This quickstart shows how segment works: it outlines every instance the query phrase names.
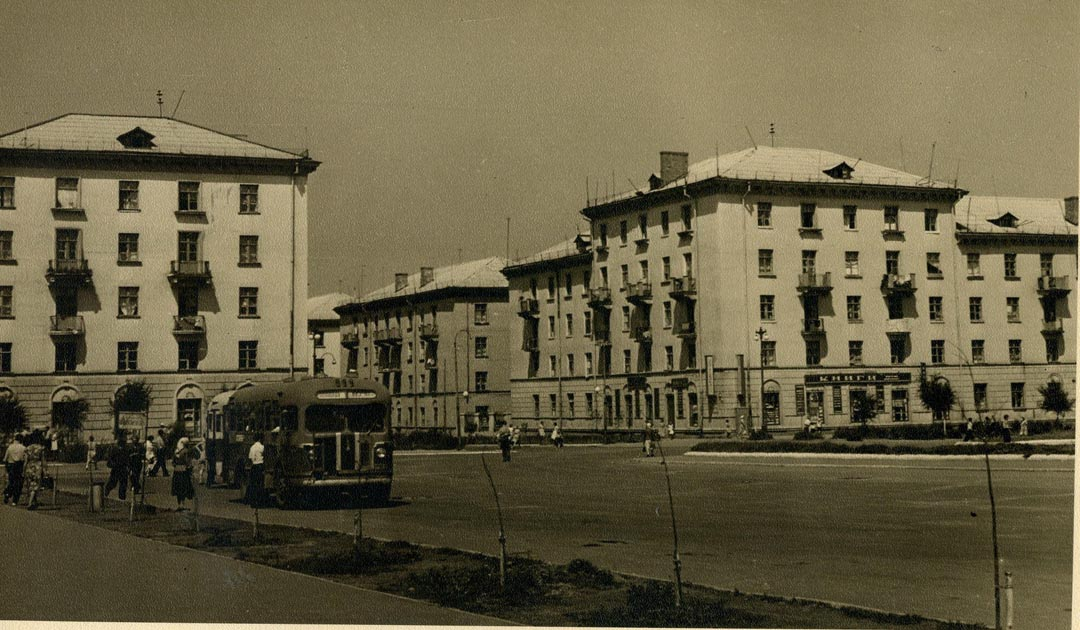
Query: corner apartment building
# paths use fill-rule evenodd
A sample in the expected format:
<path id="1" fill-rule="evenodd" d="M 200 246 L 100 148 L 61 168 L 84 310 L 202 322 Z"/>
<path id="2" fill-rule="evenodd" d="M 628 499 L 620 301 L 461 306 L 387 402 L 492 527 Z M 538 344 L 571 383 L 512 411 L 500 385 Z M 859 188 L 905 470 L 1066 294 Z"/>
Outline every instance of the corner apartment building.
<path id="1" fill-rule="evenodd" d="M 307 334 L 309 365 L 309 375 L 319 376 L 340 377 L 344 372 L 344 368 L 341 364 L 341 331 L 340 318 L 334 308 L 351 300 L 352 296 L 342 293 L 331 293 L 307 298 L 307 319 L 308 325 Z"/>
<path id="2" fill-rule="evenodd" d="M 1076 221 L 1066 221 L 1064 204 L 1045 200 L 1015 200 L 1012 225 L 979 198 L 961 201 L 967 193 L 955 186 L 820 150 L 758 147 L 689 165 L 686 153 L 662 152 L 660 174 L 651 176 L 649 189 L 591 203 L 582 212 L 591 223 L 591 286 L 593 322 L 609 322 L 604 346 L 610 358 L 598 377 L 559 377 L 562 408 L 592 393 L 603 426 L 632 429 L 650 421 L 674 424 L 681 431 L 732 431 L 752 418 L 775 427 L 798 428 L 807 416 L 834 425 L 849 422 L 853 399 L 872 394 L 879 403 L 878 422 L 930 421 L 916 394 L 922 372 L 951 381 L 964 410 L 1038 416 L 1035 388 L 1050 379 L 1073 380 Z M 536 364 L 528 350 L 513 355 L 515 418 L 545 417 L 551 392 L 542 361 L 534 376 L 525 366 Z M 969 252 L 1000 269 L 976 279 L 966 272 Z M 1005 319 L 1018 298 L 1022 325 L 1009 328 L 985 324 Z M 982 298 L 986 319 L 968 323 L 971 298 Z M 559 413 L 569 428 L 591 428 L 595 421 Z M 512 282 L 512 302 L 527 297 L 520 282 Z M 1015 275 L 1004 274 L 1006 260 L 1015 265 Z M 1045 306 L 1049 300 L 1057 304 L 1052 318 Z M 553 365 L 566 366 L 562 353 Z"/>
<path id="3" fill-rule="evenodd" d="M 501 271 L 507 261 L 496 256 L 440 268 L 422 267 L 418 274 L 396 273 L 394 283 L 338 306 L 346 373 L 379 380 L 393 393 L 392 424 L 398 430 L 441 429 L 456 432 L 494 431 L 496 424 L 506 421 L 510 406 L 508 328 L 513 315 L 509 307 L 507 282 Z"/>
<path id="4" fill-rule="evenodd" d="M 69 114 L 0 136 L 0 391 L 17 397 L 29 408 L 33 426 L 46 426 L 81 398 L 90 406 L 83 430 L 102 442 L 112 440 L 113 420 L 110 403 L 116 391 L 130 380 L 142 379 L 154 387 L 148 422 L 154 427 L 185 419 L 196 436 L 204 404 L 216 393 L 246 381 L 281 380 L 306 367 L 307 178 L 319 164 L 305 155 L 287 152 L 170 118 Z"/>

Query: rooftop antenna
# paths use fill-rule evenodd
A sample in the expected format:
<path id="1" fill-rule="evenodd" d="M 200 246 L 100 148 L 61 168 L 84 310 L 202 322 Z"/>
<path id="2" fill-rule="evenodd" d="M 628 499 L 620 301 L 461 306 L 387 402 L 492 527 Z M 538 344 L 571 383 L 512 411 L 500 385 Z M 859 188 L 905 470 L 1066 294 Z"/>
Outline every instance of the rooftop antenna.
<path id="1" fill-rule="evenodd" d="M 927 177 L 928 183 L 932 183 L 932 172 L 936 143 L 932 143 L 932 146 L 930 160 L 928 175 Z"/>
<path id="2" fill-rule="evenodd" d="M 769 123 L 769 127 L 770 145 L 771 147 L 775 147 L 775 127 L 774 123 Z"/>
<path id="3" fill-rule="evenodd" d="M 954 175 L 953 186 L 955 189 L 958 185 L 958 177 L 960 166 L 960 160 L 958 157 L 956 168 Z"/>
<path id="4" fill-rule="evenodd" d="M 175 119 L 175 115 L 179 108 L 186 90 L 182 90 L 181 94 L 174 108 L 170 117 L 171 119 Z"/>
<path id="5" fill-rule="evenodd" d="M 759 148 L 758 147 L 748 127 L 749 126 L 743 126 L 746 131 L 755 149 Z"/>
<path id="6" fill-rule="evenodd" d="M 163 94 L 161 90 L 157 90 L 156 93 L 157 100 L 157 104 L 159 109 L 159 117 L 163 117 L 163 113 L 162 109 L 163 103 Z"/>
<path id="7" fill-rule="evenodd" d="M 589 198 L 589 190 L 590 192 L 589 180 L 588 176 L 586 176 L 585 181 L 586 187 L 585 185 L 586 191 L 586 207 L 589 207 L 590 203 Z"/>
<path id="8" fill-rule="evenodd" d="M 715 151 L 715 162 L 716 176 L 719 177 L 719 144 L 717 140 L 714 145 Z"/>
<path id="9" fill-rule="evenodd" d="M 902 139 L 901 137 L 899 141 L 900 146 L 901 160 L 901 170 L 907 171 L 906 170 L 904 159 L 904 149 Z"/>
<path id="10" fill-rule="evenodd" d="M 505 250 L 506 254 L 505 257 L 509 262 L 510 256 L 510 227 L 511 219 L 508 215 L 506 218 L 506 235 Z"/>

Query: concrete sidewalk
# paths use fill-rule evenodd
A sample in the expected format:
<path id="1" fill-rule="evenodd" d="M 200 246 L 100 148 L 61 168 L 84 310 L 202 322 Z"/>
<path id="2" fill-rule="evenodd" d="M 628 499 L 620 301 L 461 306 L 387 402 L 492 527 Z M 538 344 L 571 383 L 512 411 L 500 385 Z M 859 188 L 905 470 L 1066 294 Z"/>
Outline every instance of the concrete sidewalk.
<path id="1" fill-rule="evenodd" d="M 6 506 L 0 507 L 0 554 L 8 571 L 0 582 L 0 620 L 151 622 L 460 625 L 499 625 L 506 621 L 444 608 L 417 601 L 179 547 L 90 526 L 49 515 L 47 503 L 39 513 Z"/>

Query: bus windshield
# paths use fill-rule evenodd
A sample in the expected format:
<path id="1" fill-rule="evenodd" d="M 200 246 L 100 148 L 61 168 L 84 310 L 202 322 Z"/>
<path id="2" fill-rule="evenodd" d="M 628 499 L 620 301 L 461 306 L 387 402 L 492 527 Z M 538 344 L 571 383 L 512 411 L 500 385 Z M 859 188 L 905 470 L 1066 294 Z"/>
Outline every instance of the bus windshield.
<path id="1" fill-rule="evenodd" d="M 386 409 L 384 405 L 378 404 L 365 404 L 367 405 L 344 406 L 314 405 L 307 408 L 305 414 L 305 428 L 311 432 L 338 432 L 346 430 L 363 433 L 385 431 L 385 419 Z"/>

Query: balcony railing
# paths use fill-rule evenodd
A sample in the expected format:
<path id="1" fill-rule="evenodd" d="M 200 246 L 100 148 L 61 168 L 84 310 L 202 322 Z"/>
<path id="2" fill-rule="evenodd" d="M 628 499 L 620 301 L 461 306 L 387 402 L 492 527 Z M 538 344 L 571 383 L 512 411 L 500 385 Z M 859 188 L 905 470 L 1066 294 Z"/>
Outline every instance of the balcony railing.
<path id="1" fill-rule="evenodd" d="M 439 335 L 439 330 L 437 324 L 431 323 L 433 324 L 421 324 L 419 327 L 419 335 L 421 339 L 429 340 L 437 338 Z"/>
<path id="2" fill-rule="evenodd" d="M 538 339 L 534 337 L 524 337 L 522 344 L 522 350 L 529 352 L 535 352 L 539 350 Z"/>
<path id="3" fill-rule="evenodd" d="M 374 343 L 379 344 L 400 344 L 402 339 L 401 333 L 400 329 L 396 328 L 378 329 L 373 331 L 372 335 Z"/>
<path id="4" fill-rule="evenodd" d="M 610 330 L 605 328 L 593 328 L 592 337 L 597 344 L 604 345 L 610 344 Z"/>
<path id="5" fill-rule="evenodd" d="M 638 326 L 633 329 L 631 335 L 635 341 L 643 343 L 648 343 L 652 341 L 652 332 L 651 328 L 643 326 Z"/>
<path id="6" fill-rule="evenodd" d="M 342 333 L 341 343 L 343 347 L 350 348 L 357 348 L 359 345 L 359 333 L 355 330 L 347 331 Z"/>
<path id="7" fill-rule="evenodd" d="M 595 308 L 605 308 L 610 306 L 611 302 L 611 292 L 609 287 L 596 287 L 589 290 L 588 302 L 590 307 Z"/>
<path id="8" fill-rule="evenodd" d="M 690 321 L 676 323 L 674 327 L 674 333 L 677 337 L 684 338 L 688 338 L 696 336 L 696 330 L 694 322 Z"/>
<path id="9" fill-rule="evenodd" d="M 892 294 L 908 294 L 913 293 L 916 289 L 915 274 L 885 274 L 882 278 L 881 288 L 886 292 Z"/>
<path id="10" fill-rule="evenodd" d="M 909 335 L 911 331 L 911 324 L 909 319 L 903 318 L 896 319 L 885 319 L 885 330 L 888 335 Z"/>
<path id="11" fill-rule="evenodd" d="M 802 319 L 802 327 L 801 331 L 804 337 L 811 337 L 824 335 L 825 333 L 823 320 L 819 318 Z"/>
<path id="12" fill-rule="evenodd" d="M 642 280 L 641 282 L 631 283 L 626 286 L 626 299 L 631 302 L 636 303 L 647 302 L 652 299 L 652 292 L 651 283 Z"/>
<path id="13" fill-rule="evenodd" d="M 519 306 L 518 313 L 520 316 L 530 318 L 538 316 L 539 310 L 539 302 L 536 298 L 526 297 L 521 297 L 519 300 Z"/>
<path id="14" fill-rule="evenodd" d="M 1069 284 L 1070 276 L 1040 276 L 1038 279 L 1038 286 L 1037 290 L 1040 295 L 1048 296 L 1055 295 L 1065 295 L 1071 290 Z"/>
<path id="15" fill-rule="evenodd" d="M 82 316 L 50 316 L 50 335 L 54 337 L 65 337 L 80 336 L 85 334 L 84 320 Z"/>
<path id="16" fill-rule="evenodd" d="M 46 279 L 49 284 L 67 283 L 86 284 L 92 279 L 92 272 L 88 265 L 88 261 L 84 259 L 78 258 L 76 259 L 64 259 L 50 260 L 47 268 Z"/>
<path id="17" fill-rule="evenodd" d="M 672 277 L 669 292 L 672 297 L 678 299 L 692 299 L 696 294 L 696 279 L 691 276 L 686 276 L 682 277 Z"/>
<path id="18" fill-rule="evenodd" d="M 174 284 L 185 283 L 195 283 L 202 284 L 208 282 L 211 278 L 211 274 L 209 261 L 198 260 L 194 261 L 183 261 L 173 260 L 170 264 L 170 272 L 168 276 L 170 282 Z"/>
<path id="19" fill-rule="evenodd" d="M 797 288 L 800 293 L 826 293 L 832 291 L 831 280 L 831 273 L 828 272 L 823 274 L 809 273 L 800 273 Z"/>
<path id="20" fill-rule="evenodd" d="M 1042 322 L 1042 333 L 1046 335 L 1058 335 L 1064 332 L 1063 319 L 1054 319 L 1056 320 Z"/>
<path id="21" fill-rule="evenodd" d="M 177 336 L 197 336 L 204 335 L 206 331 L 205 317 L 201 315 L 196 315 L 192 316 L 174 316 L 174 321 L 173 334 Z"/>

